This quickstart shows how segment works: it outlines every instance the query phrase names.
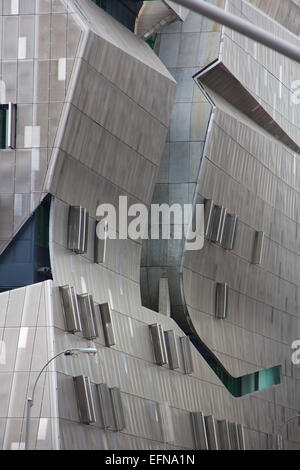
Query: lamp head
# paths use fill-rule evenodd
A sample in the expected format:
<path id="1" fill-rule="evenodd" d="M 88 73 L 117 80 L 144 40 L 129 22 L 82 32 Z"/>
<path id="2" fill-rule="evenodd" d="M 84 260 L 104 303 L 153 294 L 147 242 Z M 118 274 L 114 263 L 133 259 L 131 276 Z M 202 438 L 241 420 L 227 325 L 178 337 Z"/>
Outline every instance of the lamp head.
<path id="1" fill-rule="evenodd" d="M 74 355 L 85 354 L 93 355 L 97 354 L 97 349 L 95 348 L 89 347 L 87 348 L 71 348 L 65 351 L 64 354 L 66 356 Z"/>

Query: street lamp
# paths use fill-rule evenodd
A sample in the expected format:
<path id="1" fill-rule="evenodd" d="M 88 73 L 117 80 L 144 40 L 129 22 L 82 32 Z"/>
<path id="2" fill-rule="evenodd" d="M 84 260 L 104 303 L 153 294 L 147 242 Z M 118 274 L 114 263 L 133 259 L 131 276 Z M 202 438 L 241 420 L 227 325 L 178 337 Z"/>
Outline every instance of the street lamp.
<path id="1" fill-rule="evenodd" d="M 224 10 L 204 1 L 194 0 L 172 0 L 177 4 L 209 18 L 234 30 L 286 56 L 300 63 L 300 51 L 299 47 L 291 44 L 286 41 L 271 34 L 259 27 L 237 16 L 225 11 Z"/>
<path id="2" fill-rule="evenodd" d="M 30 425 L 31 411 L 32 406 L 33 408 L 35 390 L 39 379 L 44 371 L 53 360 L 62 355 L 69 356 L 84 354 L 94 355 L 97 354 L 97 348 L 73 348 L 67 349 L 57 354 L 50 359 L 44 366 L 38 375 L 33 387 L 33 389 L 31 397 L 28 397 L 27 402 L 26 428 L 25 437 L 25 450 L 29 450 Z"/>

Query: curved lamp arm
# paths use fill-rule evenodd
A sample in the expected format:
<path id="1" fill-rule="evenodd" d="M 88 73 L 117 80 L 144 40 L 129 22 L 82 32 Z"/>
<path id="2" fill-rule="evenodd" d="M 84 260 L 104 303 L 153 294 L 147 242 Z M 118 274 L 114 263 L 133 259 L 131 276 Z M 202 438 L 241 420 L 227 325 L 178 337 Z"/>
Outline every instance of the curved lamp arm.
<path id="1" fill-rule="evenodd" d="M 32 396 L 27 398 L 27 409 L 26 420 L 25 443 L 25 450 L 29 449 L 30 426 L 31 410 L 34 403 L 34 397 L 36 388 L 38 381 L 42 374 L 49 365 L 54 360 L 61 355 L 70 356 L 83 353 L 86 354 L 91 354 L 93 355 L 97 353 L 97 350 L 94 348 L 73 348 L 62 351 L 54 356 L 49 360 L 47 362 L 41 370 L 38 375 L 35 381 L 32 392 Z"/>

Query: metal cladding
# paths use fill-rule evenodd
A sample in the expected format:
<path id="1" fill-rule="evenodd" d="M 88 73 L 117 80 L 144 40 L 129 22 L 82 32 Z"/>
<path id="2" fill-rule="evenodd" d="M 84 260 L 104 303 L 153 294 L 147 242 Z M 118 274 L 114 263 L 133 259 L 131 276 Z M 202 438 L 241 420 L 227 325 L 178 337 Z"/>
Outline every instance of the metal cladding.
<path id="1" fill-rule="evenodd" d="M 2 71 L 0 86 L 1 103 L 11 106 L 10 147 L 0 151 L 0 249 L 2 253 L 47 193 L 51 195 L 49 246 L 53 280 L 0 294 L 0 442 L 3 450 L 24 448 L 24 409 L 36 375 L 50 358 L 69 348 L 97 348 L 98 355 L 59 356 L 41 377 L 36 392 L 30 448 L 43 450 L 102 449 L 235 449 L 300 448 L 297 421 L 286 424 L 287 417 L 297 415 L 299 408 L 299 375 L 291 360 L 291 343 L 299 337 L 299 228 L 300 114 L 291 99 L 291 80 L 300 76 L 300 69 L 295 63 L 207 19 L 177 9 L 172 2 L 165 1 L 162 9 L 180 17 L 178 21 L 163 27 L 161 16 L 154 50 L 90 0 L 57 0 L 53 2 L 0 2 L 0 23 L 4 31 L 0 54 Z M 98 205 L 117 206 L 121 195 L 131 204 L 205 204 L 204 245 L 201 250 L 187 250 L 187 240 L 132 240 L 124 235 L 124 226 L 116 229 L 115 237 L 97 240 Z M 300 48 L 300 40 L 273 19 L 297 32 L 297 18 L 285 18 L 276 0 L 276 12 L 257 1 L 212 0 L 215 5 L 238 14 Z M 13 143 L 13 110 L 16 114 L 16 139 Z M 142 34 L 151 32 L 146 15 Z M 294 12 L 295 0 L 284 1 Z"/>

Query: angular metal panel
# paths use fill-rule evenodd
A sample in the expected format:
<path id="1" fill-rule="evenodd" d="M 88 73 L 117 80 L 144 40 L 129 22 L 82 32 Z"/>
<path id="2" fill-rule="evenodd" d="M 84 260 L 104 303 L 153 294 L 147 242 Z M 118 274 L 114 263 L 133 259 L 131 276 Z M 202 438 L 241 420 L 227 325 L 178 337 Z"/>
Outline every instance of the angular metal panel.
<path id="1" fill-rule="evenodd" d="M 209 239 L 210 239 L 212 228 L 214 210 L 215 204 L 214 206 L 214 201 L 210 199 L 205 199 L 204 217 L 205 237 Z"/>
<path id="2" fill-rule="evenodd" d="M 68 227 L 68 249 L 78 254 L 83 254 L 87 252 L 88 228 L 88 210 L 80 206 L 70 206 L 69 212 Z"/>
<path id="3" fill-rule="evenodd" d="M 165 403 L 158 403 L 158 414 L 161 426 L 162 434 L 162 438 L 163 442 L 168 443 L 174 442 L 175 438 L 174 426 L 173 422 L 172 411 L 168 403 L 164 402 Z"/>
<path id="4" fill-rule="evenodd" d="M 171 370 L 178 369 L 180 366 L 179 357 L 175 334 L 173 330 L 169 330 L 169 331 L 164 332 L 167 350 L 167 354 L 169 366 Z"/>
<path id="5" fill-rule="evenodd" d="M 220 449 L 218 440 L 216 422 L 214 416 L 205 416 L 205 420 L 207 436 L 209 448 L 209 450 L 218 450 Z"/>
<path id="6" fill-rule="evenodd" d="M 105 250 L 106 240 L 100 239 L 97 235 L 97 225 L 96 223 L 95 232 L 94 252 L 94 262 L 97 264 L 103 264 L 105 261 Z"/>
<path id="7" fill-rule="evenodd" d="M 7 147 L 13 149 L 16 147 L 16 117 L 17 105 L 10 102 L 8 105 L 8 119 L 7 140 Z"/>
<path id="8" fill-rule="evenodd" d="M 115 426 L 115 430 L 117 431 L 121 431 L 126 427 L 125 418 L 120 389 L 116 387 L 114 387 L 110 389 L 113 411 Z"/>
<path id="9" fill-rule="evenodd" d="M 245 441 L 244 425 L 240 424 L 237 424 L 238 433 L 239 441 L 239 449 L 242 450 L 246 450 Z"/>
<path id="10" fill-rule="evenodd" d="M 263 251 L 264 245 L 264 239 L 265 235 L 264 232 L 260 231 L 256 232 L 254 244 L 252 262 L 254 264 L 258 264 L 259 266 L 262 262 Z"/>
<path id="11" fill-rule="evenodd" d="M 77 296 L 79 308 L 82 327 L 82 332 L 84 337 L 91 340 L 97 338 L 98 334 L 97 326 L 95 316 L 95 309 L 92 295 L 88 294 L 82 294 Z"/>
<path id="12" fill-rule="evenodd" d="M 112 397 L 109 389 L 106 384 L 102 383 L 103 384 L 97 384 L 97 389 L 99 398 L 101 414 L 103 425 L 104 428 L 108 428 L 112 430 L 116 429 L 115 428 L 115 423 L 113 407 L 112 402 Z"/>
<path id="13" fill-rule="evenodd" d="M 210 236 L 210 240 L 213 242 L 217 243 L 221 243 L 223 236 L 224 229 L 226 216 L 227 214 L 227 209 L 222 206 L 216 206 L 214 207 L 213 216 L 212 227 Z"/>
<path id="14" fill-rule="evenodd" d="M 190 339 L 186 336 L 180 338 L 182 349 L 184 364 L 185 373 L 188 374 L 192 374 L 194 370 L 193 365 L 193 363 L 191 351 L 191 346 Z"/>
<path id="15" fill-rule="evenodd" d="M 60 287 L 60 291 L 63 303 L 64 312 L 65 316 L 66 330 L 71 333 L 73 333 L 81 331 L 81 323 L 77 298 L 74 288 L 68 285 Z"/>
<path id="16" fill-rule="evenodd" d="M 218 443 L 219 441 L 220 450 L 231 450 L 232 448 L 230 436 L 229 427 L 227 420 L 217 420 L 216 425 L 217 423 Z"/>
<path id="17" fill-rule="evenodd" d="M 232 250 L 234 246 L 235 238 L 236 234 L 237 222 L 238 219 L 236 215 L 228 214 L 227 213 L 225 220 L 224 229 L 221 243 L 222 247 L 226 249 L 227 250 Z"/>
<path id="18" fill-rule="evenodd" d="M 239 438 L 238 431 L 238 427 L 237 423 L 229 422 L 231 423 L 228 423 L 231 446 L 231 449 L 234 450 L 240 450 Z"/>
<path id="19" fill-rule="evenodd" d="M 207 450 L 209 449 L 206 429 L 206 425 L 204 417 L 204 414 L 201 412 L 191 412 L 191 416 L 193 428 L 194 433 L 195 447 L 198 450 Z"/>
<path id="20" fill-rule="evenodd" d="M 96 417 L 94 403 L 92 395 L 90 382 L 89 377 L 85 376 L 74 377 L 74 380 L 77 398 L 78 405 L 80 413 L 81 421 L 82 423 L 87 424 L 93 423 L 96 421 Z"/>
<path id="21" fill-rule="evenodd" d="M 216 286 L 216 295 L 215 314 L 216 318 L 220 319 L 224 319 L 227 318 L 227 314 L 228 292 L 228 287 L 227 283 L 217 283 Z"/>
<path id="22" fill-rule="evenodd" d="M 167 364 L 168 360 L 167 359 L 167 351 L 166 347 L 165 338 L 162 326 L 158 324 L 152 324 L 154 325 L 150 325 L 150 329 L 153 343 L 156 362 L 157 364 L 162 366 L 163 365 Z"/>
<path id="23" fill-rule="evenodd" d="M 281 435 L 277 435 L 276 438 L 276 445 L 277 450 L 284 450 L 284 443 L 283 436 Z"/>
<path id="24" fill-rule="evenodd" d="M 116 344 L 114 326 L 110 307 L 108 303 L 106 303 L 99 305 L 104 334 L 106 345 L 108 347 L 112 346 Z"/>

